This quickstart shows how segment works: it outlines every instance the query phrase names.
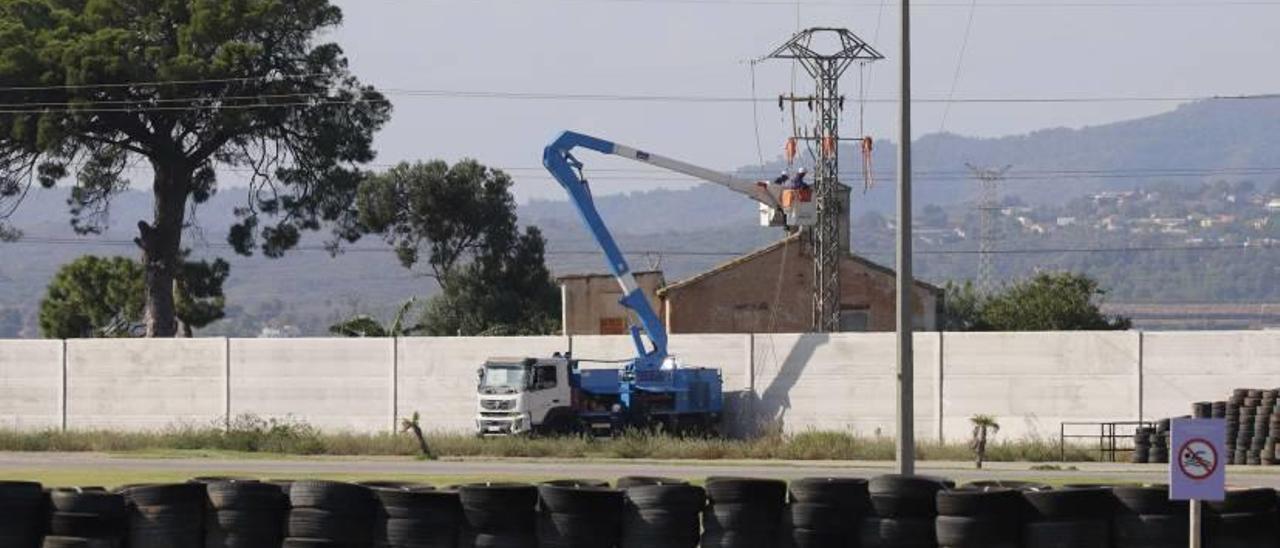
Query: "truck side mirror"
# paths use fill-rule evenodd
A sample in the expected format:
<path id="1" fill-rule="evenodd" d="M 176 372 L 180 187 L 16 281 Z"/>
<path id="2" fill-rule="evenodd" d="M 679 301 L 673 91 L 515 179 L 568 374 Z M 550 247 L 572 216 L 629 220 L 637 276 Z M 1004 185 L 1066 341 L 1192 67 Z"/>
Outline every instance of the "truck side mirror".
<path id="1" fill-rule="evenodd" d="M 483 381 L 484 375 L 484 369 L 479 367 L 476 371 L 477 378 L 477 382 L 480 383 Z"/>

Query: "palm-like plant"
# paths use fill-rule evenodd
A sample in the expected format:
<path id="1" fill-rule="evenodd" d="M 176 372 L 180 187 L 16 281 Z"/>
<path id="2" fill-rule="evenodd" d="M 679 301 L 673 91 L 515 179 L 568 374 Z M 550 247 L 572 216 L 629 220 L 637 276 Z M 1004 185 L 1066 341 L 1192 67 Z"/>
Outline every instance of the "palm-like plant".
<path id="1" fill-rule="evenodd" d="M 971 416 L 970 421 L 973 426 L 973 431 L 970 445 L 975 454 L 975 461 L 977 469 L 982 469 L 986 454 L 989 437 L 993 437 L 999 431 L 1000 426 L 995 417 L 988 415 L 979 415 Z"/>

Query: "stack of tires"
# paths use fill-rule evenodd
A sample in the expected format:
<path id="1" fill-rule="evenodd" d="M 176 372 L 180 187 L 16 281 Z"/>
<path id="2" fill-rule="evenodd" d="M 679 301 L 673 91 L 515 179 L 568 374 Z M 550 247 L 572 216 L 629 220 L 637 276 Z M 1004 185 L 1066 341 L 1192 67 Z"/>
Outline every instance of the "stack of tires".
<path id="1" fill-rule="evenodd" d="M 1111 523 L 1114 548 L 1151 548 L 1174 547 L 1185 544 L 1188 536 L 1187 503 L 1169 500 L 1168 486 L 1118 486 L 1111 489 L 1116 502 L 1116 511 Z"/>
<path id="2" fill-rule="evenodd" d="M 1212 418 L 1213 410 L 1213 402 L 1196 402 L 1192 404 L 1192 417 L 1198 419 Z"/>
<path id="3" fill-rule="evenodd" d="M 1023 526 L 1023 548 L 1108 548 L 1110 544 L 1110 517 L 1114 510 L 1115 502 L 1110 489 L 1102 487 L 1079 487 L 1056 490 L 1032 491 L 1022 493 L 1028 513 L 1027 520 Z"/>
<path id="4" fill-rule="evenodd" d="M 1148 462 L 1153 463 L 1169 463 L 1169 455 L 1170 419 L 1162 419 L 1157 421 L 1156 428 L 1154 435 L 1151 439 L 1151 444 Z"/>
<path id="5" fill-rule="evenodd" d="M 1253 398 L 1246 398 L 1246 403 L 1240 410 L 1240 419 L 1239 428 L 1235 442 L 1235 454 L 1232 464 L 1245 465 L 1257 459 L 1257 453 L 1252 452 L 1252 445 L 1255 429 L 1255 419 L 1257 408 L 1257 400 Z"/>
<path id="6" fill-rule="evenodd" d="M 124 488 L 121 492 L 127 504 L 128 524 L 128 547 L 133 548 L 169 548 L 177 546 L 201 546 L 204 542 L 203 526 L 206 509 L 206 485 L 199 483 L 183 483 L 177 484 L 143 485 Z"/>
<path id="7" fill-rule="evenodd" d="M 777 546 L 781 538 L 782 515 L 786 504 L 787 486 L 785 481 L 761 479 L 712 477 L 706 481 L 706 492 L 709 504 L 703 513 L 703 533 L 701 548 L 769 548 Z"/>
<path id="8" fill-rule="evenodd" d="M 1278 393 L 1274 390 L 1262 390 L 1258 411 L 1255 414 L 1255 428 L 1253 446 L 1258 448 L 1258 458 L 1254 464 L 1261 465 L 1270 465 L 1275 463 L 1275 446 L 1274 439 L 1271 433 L 1271 424 L 1274 417 L 1277 402 L 1276 397 Z"/>
<path id="9" fill-rule="evenodd" d="M 1269 417 L 1267 437 L 1263 449 L 1262 459 L 1263 464 L 1269 465 L 1273 465 L 1280 462 L 1280 456 L 1277 455 L 1277 447 L 1280 442 L 1280 414 L 1274 414 Z"/>
<path id="10" fill-rule="evenodd" d="M 0 546 L 12 546 L 16 548 L 38 548 L 45 533 L 45 497 L 41 484 L 30 482 L 0 481 Z"/>
<path id="11" fill-rule="evenodd" d="M 871 479 L 868 485 L 871 502 L 875 516 L 863 519 L 860 534 L 861 543 L 864 548 L 920 548 L 937 546 L 935 526 L 937 493 L 955 486 L 950 481 L 924 476 L 898 475 L 886 475 Z"/>
<path id="12" fill-rule="evenodd" d="M 807 478 L 791 481 L 789 488 L 789 502 L 783 517 L 784 548 L 843 548 L 849 546 L 849 539 L 857 539 L 859 522 L 871 511 L 867 480 L 848 478 Z"/>
<path id="13" fill-rule="evenodd" d="M 592 481 L 562 480 L 543 483 L 538 486 L 538 516 L 536 528 L 538 544 L 541 548 L 612 548 L 618 545 L 621 532 L 621 522 L 624 496 L 622 491 Z"/>
<path id="14" fill-rule="evenodd" d="M 1226 418 L 1227 401 L 1216 401 L 1211 403 L 1211 418 Z"/>
<path id="15" fill-rule="evenodd" d="M 206 483 L 208 513 L 205 522 L 205 548 L 247 548 L 280 545 L 285 535 L 285 524 L 289 511 L 289 501 L 283 490 L 277 485 L 249 480 L 223 480 Z"/>
<path id="16" fill-rule="evenodd" d="M 1139 427 L 1135 429 L 1133 441 L 1134 441 L 1134 450 L 1131 456 L 1131 463 L 1146 463 L 1150 462 L 1150 454 L 1154 429 L 1147 427 Z"/>
<path id="17" fill-rule="evenodd" d="M 89 546 L 116 547 L 121 546 L 127 534 L 126 502 L 123 496 L 100 489 L 61 488 L 49 490 L 49 536 L 45 540 L 45 546 Z"/>
<path id="18" fill-rule="evenodd" d="M 289 488 L 288 494 L 291 505 L 288 515 L 285 546 L 290 548 L 310 546 L 338 545 L 345 546 L 372 546 L 375 526 L 377 502 L 371 490 L 363 486 L 340 482 L 306 480 L 293 482 Z"/>
<path id="19" fill-rule="evenodd" d="M 1021 535 L 1021 520 L 1023 500 L 1021 494 L 1013 489 L 993 488 L 970 488 L 940 491 L 937 495 L 937 509 L 936 530 L 938 546 L 942 548 L 1018 548 Z"/>
<path id="20" fill-rule="evenodd" d="M 1277 499 L 1275 490 L 1267 488 L 1228 490 L 1223 501 L 1207 503 L 1205 537 L 1204 547 L 1209 548 L 1249 548 L 1275 545 L 1277 536 Z"/>
<path id="21" fill-rule="evenodd" d="M 365 485 L 372 488 L 378 503 L 373 536 L 376 548 L 455 548 L 460 534 L 459 528 L 462 518 L 460 499 L 457 491 L 438 491 L 429 486 L 413 484 L 380 484 L 376 486 Z"/>
<path id="22" fill-rule="evenodd" d="M 1226 421 L 1226 440 L 1224 440 L 1224 445 L 1226 454 L 1224 458 L 1224 463 L 1229 464 L 1234 464 L 1236 460 L 1236 443 L 1241 425 L 1241 409 L 1243 405 L 1243 397 L 1237 398 L 1234 392 L 1233 395 L 1228 401 L 1226 405 L 1225 417 Z"/>
<path id="23" fill-rule="evenodd" d="M 536 510 L 538 499 L 538 489 L 533 485 L 518 483 L 485 483 L 461 485 L 458 489 L 464 517 L 463 536 L 459 545 L 477 548 L 534 548 L 538 545 L 536 533 Z"/>
<path id="24" fill-rule="evenodd" d="M 703 489 L 675 479 L 646 477 L 619 478 L 618 487 L 624 491 L 624 504 L 620 544 L 620 548 L 648 548 L 652 547 L 695 548 L 699 544 L 701 531 L 701 513 L 706 504 L 706 495 Z"/>

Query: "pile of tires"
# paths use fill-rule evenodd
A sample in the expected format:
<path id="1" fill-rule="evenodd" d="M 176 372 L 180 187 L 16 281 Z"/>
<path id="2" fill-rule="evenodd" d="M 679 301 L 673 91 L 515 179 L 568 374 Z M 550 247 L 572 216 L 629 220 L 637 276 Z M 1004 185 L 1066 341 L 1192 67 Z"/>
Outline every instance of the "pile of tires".
<path id="1" fill-rule="evenodd" d="M 1235 444 L 1235 452 L 1233 464 L 1246 465 L 1259 460 L 1259 452 L 1255 452 L 1252 448 L 1255 431 L 1255 422 L 1257 409 L 1256 403 L 1246 403 L 1246 406 L 1240 409 L 1240 423 Z M 1247 402 L 1254 398 L 1246 398 Z"/>
<path id="2" fill-rule="evenodd" d="M 458 489 L 464 517 L 463 533 L 460 545 L 477 548 L 534 548 L 538 545 L 536 533 L 536 511 L 538 500 L 538 489 L 533 485 L 518 483 L 485 483 L 461 485 Z"/>
<path id="3" fill-rule="evenodd" d="M 1137 427 L 1135 431 L 1133 439 L 1134 445 L 1134 450 L 1131 456 L 1131 463 L 1146 463 L 1150 462 L 1150 453 L 1152 442 L 1155 432 L 1153 428 L 1147 427 Z"/>
<path id="4" fill-rule="evenodd" d="M 0 516 L 4 516 L 0 521 L 0 546 L 11 546 L 25 548 L 39 547 L 45 532 L 46 514 L 45 497 L 41 484 L 30 482 L 5 481 L 0 483 Z"/>
<path id="5" fill-rule="evenodd" d="M 375 546 L 379 548 L 454 548 L 458 543 L 462 513 L 458 491 L 439 491 L 428 485 L 395 483 L 366 484 L 373 491 L 378 503 L 373 535 Z"/>
<path id="6" fill-rule="evenodd" d="M 849 546 L 849 539 L 857 539 L 859 524 L 871 510 L 867 480 L 844 478 L 807 478 L 791 481 L 789 488 L 789 503 L 784 513 L 782 530 L 784 534 L 782 545 L 786 548 L 843 548 Z"/>
<path id="7" fill-rule="evenodd" d="M 1003 488 L 966 487 L 961 489 L 938 491 L 936 504 L 938 515 L 936 522 L 937 545 L 942 548 L 1018 548 L 1021 536 L 1022 496 L 1019 491 Z"/>
<path id="8" fill-rule="evenodd" d="M 947 480 L 925 476 L 899 475 L 885 475 L 870 479 L 868 488 L 874 515 L 863 519 L 859 537 L 864 548 L 912 548 L 937 546 L 935 524 L 937 512 L 937 492 L 954 487 L 954 483 Z"/>
<path id="9" fill-rule="evenodd" d="M 1187 542 L 1188 534 L 1187 503 L 1169 500 L 1168 486 L 1117 486 L 1112 489 L 1116 511 L 1111 523 L 1114 548 L 1154 548 L 1179 546 Z"/>
<path id="10" fill-rule="evenodd" d="M 1151 439 L 1148 462 L 1153 463 L 1169 463 L 1170 419 L 1162 419 L 1157 422 L 1155 431 Z"/>
<path id="11" fill-rule="evenodd" d="M 1192 404 L 1192 417 L 1198 419 L 1212 418 L 1213 414 L 1213 402 L 1196 402 Z"/>
<path id="12" fill-rule="evenodd" d="M 1204 547 L 1209 548 L 1238 548 L 1268 546 L 1274 546 L 1277 538 L 1277 499 L 1275 490 L 1267 488 L 1228 490 L 1223 501 L 1206 503 L 1206 527 L 1204 531 Z"/>
<path id="13" fill-rule="evenodd" d="M 233 479 L 215 479 L 206 484 L 207 504 L 208 511 L 205 523 L 205 548 L 247 548 L 279 545 L 285 536 L 285 525 L 291 504 L 281 486 L 251 480 Z"/>
<path id="14" fill-rule="evenodd" d="M 377 513 L 377 502 L 372 490 L 363 486 L 340 482 L 305 480 L 293 482 L 290 486 L 288 495 L 291 506 L 288 515 L 285 546 L 291 548 L 309 546 L 337 545 L 346 546 L 372 546 Z"/>
<path id="15" fill-rule="evenodd" d="M 712 477 L 706 481 L 706 493 L 709 504 L 703 513 L 703 532 L 701 548 L 769 548 L 777 546 L 781 538 L 782 513 L 786 505 L 787 485 L 784 481 L 763 479 Z"/>
<path id="16" fill-rule="evenodd" d="M 623 491 L 614 489 L 595 481 L 561 480 L 538 484 L 538 514 L 536 526 L 538 545 L 544 548 L 611 548 L 617 546 L 620 539 L 624 497 Z"/>
<path id="17" fill-rule="evenodd" d="M 201 546 L 204 542 L 204 525 L 206 495 L 206 485 L 199 483 L 182 483 L 178 484 L 143 485 L 127 487 L 120 490 L 127 504 L 128 526 L 127 545 L 131 548 L 169 548 L 177 546 Z"/>
<path id="18" fill-rule="evenodd" d="M 58 488 L 49 490 L 49 524 L 48 533 L 53 540 L 46 539 L 46 544 L 75 546 L 77 542 L 86 545 L 119 546 L 127 536 L 127 523 L 126 502 L 122 495 L 99 489 Z"/>
<path id="19" fill-rule="evenodd" d="M 706 504 L 706 494 L 704 489 L 676 479 L 648 477 L 626 477 L 618 480 L 618 488 L 623 490 L 624 500 L 620 544 L 620 548 L 648 548 L 652 547 L 695 548 L 699 544 L 701 532 L 701 514 Z"/>
<path id="20" fill-rule="evenodd" d="M 1225 454 L 1224 459 L 1224 463 L 1229 464 L 1234 464 L 1236 460 L 1236 442 L 1241 426 L 1241 409 L 1243 405 L 1243 396 L 1237 398 L 1236 394 L 1240 391 L 1237 389 L 1227 403 L 1225 412 L 1226 428 L 1226 440 L 1224 440 Z"/>
<path id="21" fill-rule="evenodd" d="M 1078 487 L 1052 490 L 1022 492 L 1022 497 L 1026 501 L 1027 519 L 1023 525 L 1023 548 L 1108 548 L 1110 544 L 1110 517 L 1114 511 L 1115 501 L 1109 488 L 1101 487 Z"/>

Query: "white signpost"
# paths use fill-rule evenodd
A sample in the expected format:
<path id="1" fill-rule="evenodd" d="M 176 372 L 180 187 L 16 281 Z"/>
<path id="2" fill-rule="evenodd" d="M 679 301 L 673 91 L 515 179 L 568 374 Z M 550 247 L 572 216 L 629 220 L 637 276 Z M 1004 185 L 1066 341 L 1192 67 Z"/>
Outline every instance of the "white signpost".
<path id="1" fill-rule="evenodd" d="M 1190 514 L 1190 548 L 1201 548 L 1201 501 L 1222 501 L 1225 496 L 1225 450 L 1226 424 L 1224 419 L 1175 419 L 1171 422 L 1170 461 L 1170 500 L 1189 500 Z"/>

